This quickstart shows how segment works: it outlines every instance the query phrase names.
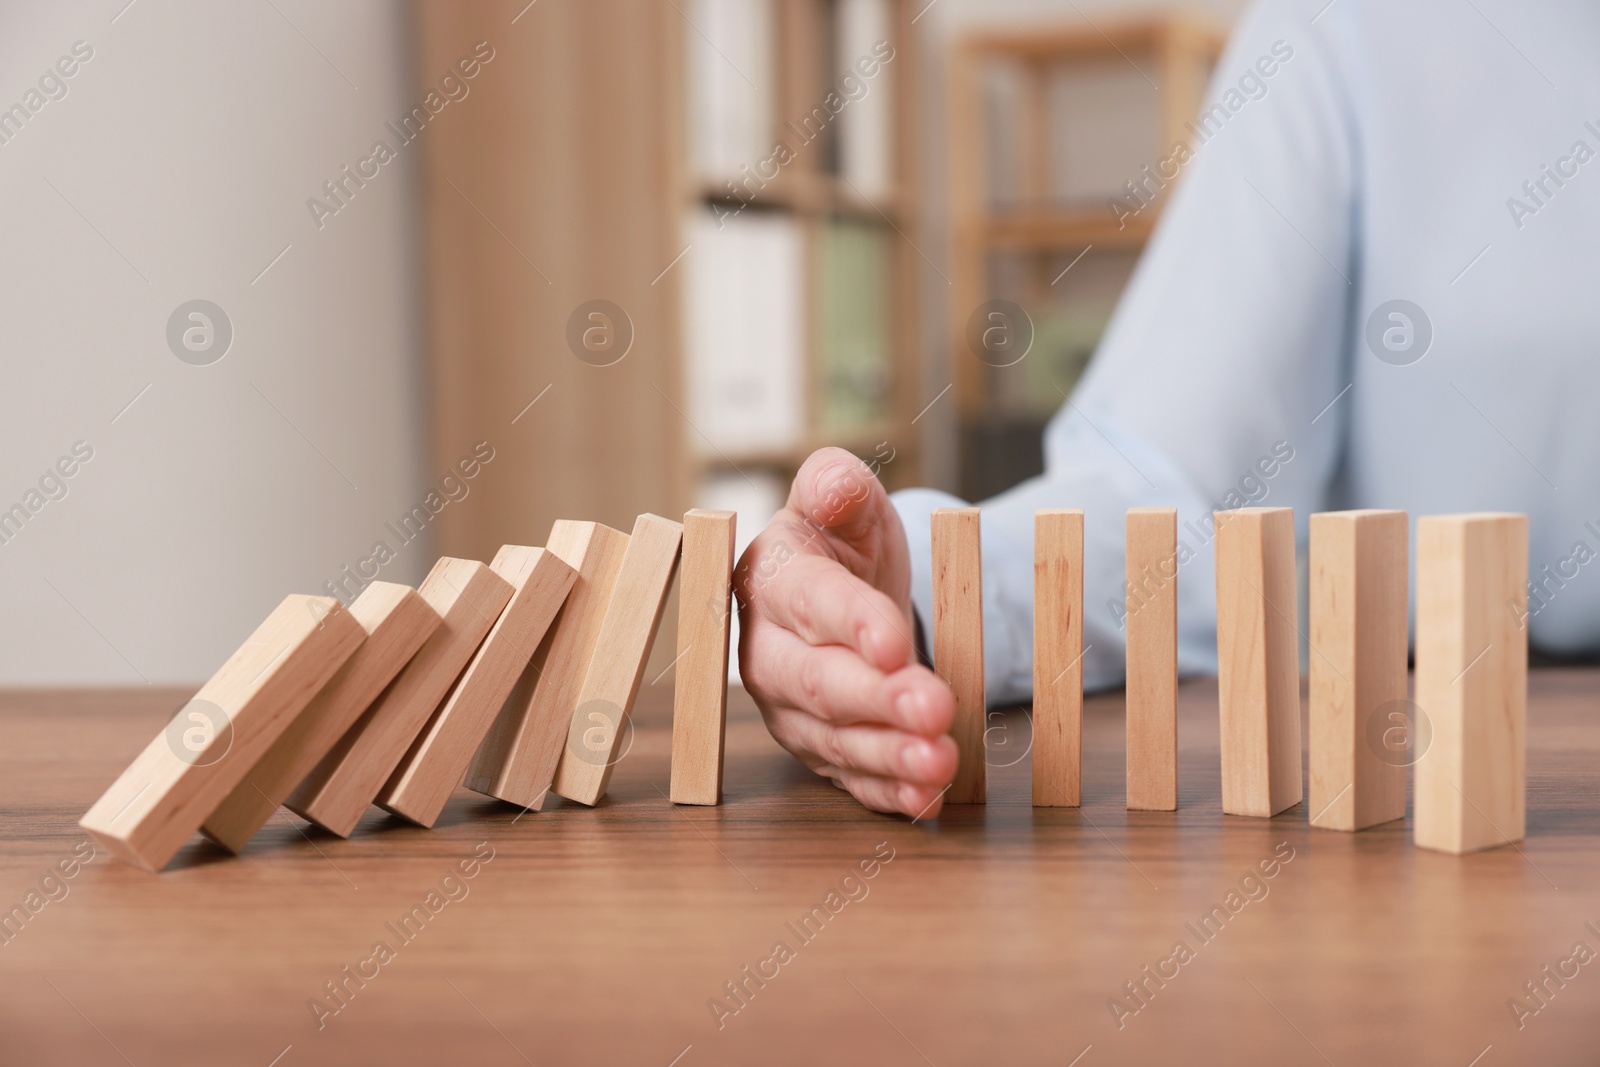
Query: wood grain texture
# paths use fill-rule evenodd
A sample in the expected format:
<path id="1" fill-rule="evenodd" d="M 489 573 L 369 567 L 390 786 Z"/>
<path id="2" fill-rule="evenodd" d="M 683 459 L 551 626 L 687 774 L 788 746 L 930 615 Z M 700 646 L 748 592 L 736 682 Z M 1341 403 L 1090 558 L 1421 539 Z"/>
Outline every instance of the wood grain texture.
<path id="1" fill-rule="evenodd" d="M 1288 508 L 1246 508 L 1215 513 L 1215 535 L 1221 755 L 1224 810 L 1230 814 L 1269 817 L 1303 801 L 1299 691 L 1295 549 L 1293 511 Z"/>
<path id="2" fill-rule="evenodd" d="M 366 632 L 337 600 L 328 597 L 293 595 L 286 598 L 145 748 L 79 820 L 96 843 L 124 861 L 152 871 L 160 870 L 259 760 L 363 641 Z"/>
<path id="3" fill-rule="evenodd" d="M 557 556 L 541 548 L 507 545 L 498 550 L 490 569 L 511 586 L 513 593 L 447 698 L 432 715 L 375 800 L 387 811 L 431 828 L 455 787 L 460 783 L 486 732 L 556 617 L 577 573 Z"/>
<path id="4" fill-rule="evenodd" d="M 951 733 L 958 747 L 959 763 L 954 780 L 945 798 L 946 804 L 983 804 L 986 797 L 986 701 L 985 688 L 980 515 L 979 508 L 941 508 L 933 511 L 931 521 L 934 608 L 933 631 L 933 668 L 949 683 L 955 695 L 956 709 Z"/>
<path id="5" fill-rule="evenodd" d="M 1527 516 L 1518 514 L 1480 513 L 1419 518 L 1417 549 L 1416 704 L 1432 728 L 1429 745 L 1416 764 L 1414 838 L 1420 847 L 1455 853 L 1491 848 L 1524 839 L 1526 800 L 1527 577 L 1528 573 Z"/>
<path id="6" fill-rule="evenodd" d="M 678 804 L 715 805 L 721 802 L 728 675 L 736 512 L 694 509 L 684 514 L 679 593 L 678 653 L 675 664 L 670 800 Z"/>
<path id="7" fill-rule="evenodd" d="M 536 812 L 543 807 L 563 748 L 628 542 L 628 535 L 599 523 L 559 520 L 553 524 L 546 548 L 578 572 L 558 617 L 506 701 L 474 759 L 464 783 L 468 788 Z"/>
<path id="8" fill-rule="evenodd" d="M 730 690 L 724 804 L 691 810 L 667 804 L 671 686 L 643 686 L 634 713 L 635 743 L 597 810 L 553 799 L 537 819 L 460 789 L 432 832 L 370 809 L 349 841 L 274 819 L 236 859 L 196 835 L 159 879 L 97 855 L 78 870 L 73 850 L 91 851 L 75 818 L 189 693 L 172 690 L 0 691 L 0 904 L 9 910 L 52 871 L 70 893 L 0 930 L 0 1009 L 8 1064 L 125 1064 L 105 1038 L 137 1065 L 266 1065 L 292 1043 L 277 1067 L 349 1067 L 353 1064 L 523 1064 L 508 1040 L 536 1064 L 629 1063 L 695 1065 L 925 1064 L 895 1026 L 938 1064 L 1066 1064 L 1093 1043 L 1076 1067 L 1147 1064 L 1465 1066 L 1492 1044 L 1478 1064 L 1588 1065 L 1600 1038 L 1600 985 L 1588 965 L 1520 1030 L 1506 1003 L 1563 958 L 1600 910 L 1600 784 L 1599 669 L 1530 671 L 1527 838 L 1521 845 L 1458 857 L 1417 849 L 1403 820 L 1351 835 L 1312 829 L 1297 811 L 1267 821 L 1221 815 L 1216 685 L 1208 679 L 1185 680 L 1179 691 L 1180 807 L 1175 813 L 1124 810 L 1122 694 L 1085 697 L 1082 808 L 1031 808 L 1028 761 L 990 767 L 987 807 L 950 807 L 919 823 L 871 813 L 778 747 L 742 689 Z M 798 954 L 719 1029 L 706 1005 L 783 938 Z M 308 1004 L 383 938 L 399 952 L 321 1028 Z M 1196 955 L 1119 1028 L 1107 1004 L 1161 961 L 1182 938 Z M 809 945 L 785 932 L 853 870 L 863 888 Z M 386 932 L 449 873 L 464 887 L 408 946 Z M 1233 891 L 1240 910 L 1208 945 L 1186 930 Z M 856 866 L 886 842 L 895 858 L 867 881 Z M 455 867 L 486 843 L 495 856 L 469 881 Z M 1269 880 L 1257 868 L 1280 851 L 1295 857 Z M 1037 990 L 1039 1010 L 1019 1010 L 1019 990 Z M 1002 713 L 1022 730 L 1023 710 Z"/>
<path id="9" fill-rule="evenodd" d="M 1126 681 L 1126 801 L 1128 809 L 1173 810 L 1177 807 L 1177 590 L 1179 563 L 1177 548 L 1177 512 L 1175 508 L 1130 508 L 1126 514 L 1125 597 Z"/>
<path id="10" fill-rule="evenodd" d="M 681 548 L 682 524 L 648 513 L 636 519 L 579 695 L 552 787 L 560 796 L 592 806 L 604 795 L 615 763 L 621 757 L 628 719 L 661 617 Z"/>
<path id="11" fill-rule="evenodd" d="M 1312 514 L 1310 521 L 1309 564 L 1309 813 L 1314 826 L 1352 832 L 1405 816 L 1408 718 L 1407 717 L 1407 665 L 1409 630 L 1408 519 L 1404 510 L 1360 510 Z"/>
<path id="12" fill-rule="evenodd" d="M 413 588 L 388 582 L 371 582 L 347 609 L 365 632 L 366 639 L 201 827 L 210 840 L 238 853 L 277 810 L 285 798 L 308 775 L 401 670 L 440 623 L 439 616 Z"/>
<path id="13" fill-rule="evenodd" d="M 1038 509 L 1034 516 L 1034 581 L 1032 803 L 1035 807 L 1078 806 L 1081 794 L 1083 558 L 1083 511 L 1076 509 Z"/>
<path id="14" fill-rule="evenodd" d="M 438 560 L 418 590 L 442 622 L 379 699 L 372 704 L 285 803 L 293 812 L 340 836 L 349 835 L 469 661 L 512 594 L 512 586 L 481 562 L 445 557 Z"/>

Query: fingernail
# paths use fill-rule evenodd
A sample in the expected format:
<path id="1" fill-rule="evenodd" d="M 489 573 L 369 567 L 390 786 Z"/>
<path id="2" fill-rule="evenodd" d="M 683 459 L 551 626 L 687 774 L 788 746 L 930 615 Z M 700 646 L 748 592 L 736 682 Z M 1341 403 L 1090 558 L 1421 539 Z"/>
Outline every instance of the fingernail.
<path id="1" fill-rule="evenodd" d="M 906 745 L 901 752 L 902 773 L 920 779 L 926 776 L 930 769 L 933 756 L 932 747 L 925 742 L 917 741 Z"/>

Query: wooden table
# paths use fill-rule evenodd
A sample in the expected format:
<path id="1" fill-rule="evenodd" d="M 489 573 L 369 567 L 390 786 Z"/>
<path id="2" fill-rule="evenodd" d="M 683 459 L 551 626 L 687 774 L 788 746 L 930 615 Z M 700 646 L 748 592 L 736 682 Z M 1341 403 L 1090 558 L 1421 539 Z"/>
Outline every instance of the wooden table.
<path id="1" fill-rule="evenodd" d="M 1180 810 L 1174 814 L 1124 811 L 1120 693 L 1087 702 L 1083 809 L 1030 808 L 1025 715 L 998 718 L 991 739 L 990 802 L 919 823 L 870 814 L 779 751 L 742 694 L 731 717 L 726 804 L 709 810 L 667 804 L 669 686 L 642 696 L 636 735 L 598 811 L 559 802 L 531 815 L 458 791 L 435 832 L 406 827 L 374 810 L 351 841 L 336 840 L 282 816 L 237 860 L 196 841 L 159 877 L 96 856 L 0 946 L 0 1062 L 11 1064 L 636 1064 L 1159 1064 L 1592 1064 L 1600 1061 L 1600 959 L 1580 967 L 1520 1029 L 1507 1002 L 1583 943 L 1600 953 L 1599 673 L 1547 669 L 1531 679 L 1528 842 L 1462 858 L 1415 850 L 1403 822 L 1352 835 L 1309 829 L 1303 805 L 1269 821 L 1220 814 L 1215 685 L 1202 680 L 1182 687 Z M 85 839 L 75 821 L 187 694 L 145 691 L 10 693 L 0 699 L 0 906 L 16 905 Z M 1236 910 L 1208 941 L 1195 933 L 1202 918 L 1243 883 Z M 320 1013 L 308 1004 L 338 979 L 352 992 Z M 1136 1014 L 1123 983 L 1142 980 L 1149 995 Z M 491 858 L 463 880 L 456 865 L 476 852 Z M 823 911 L 807 941 L 793 928 L 817 906 Z M 420 904 L 408 941 L 390 928 Z M 743 981 L 751 994 L 740 1007 L 724 983 Z"/>

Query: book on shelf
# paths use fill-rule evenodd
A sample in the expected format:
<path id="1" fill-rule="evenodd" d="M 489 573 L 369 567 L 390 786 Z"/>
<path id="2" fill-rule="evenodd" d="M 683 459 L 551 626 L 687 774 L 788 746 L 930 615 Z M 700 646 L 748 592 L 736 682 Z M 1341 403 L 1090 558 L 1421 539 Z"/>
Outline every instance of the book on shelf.
<path id="1" fill-rule="evenodd" d="M 892 0 L 837 0 L 834 21 L 834 63 L 837 86 L 848 101 L 839 114 L 838 171 L 841 178 L 865 198 L 876 200 L 893 192 L 893 58 L 887 66 L 877 63 L 884 45 L 892 43 Z M 871 77 L 863 76 L 863 68 L 876 71 Z"/>
<path id="2" fill-rule="evenodd" d="M 821 373 L 818 429 L 827 434 L 845 435 L 880 424 L 890 416 L 892 373 L 889 328 L 889 253 L 883 228 L 850 221 L 823 222 L 818 232 L 817 329 Z"/>
<path id="3" fill-rule="evenodd" d="M 688 131 L 690 166 L 696 177 L 714 184 L 738 176 L 742 166 L 755 164 L 770 154 L 774 144 L 776 72 L 773 5 L 765 0 L 682 0 L 692 31 L 685 33 Z"/>
<path id="4" fill-rule="evenodd" d="M 684 257 L 686 391 L 690 449 L 703 457 L 737 460 L 743 454 L 780 452 L 798 447 L 805 439 L 807 420 L 804 293 L 804 244 L 798 222 L 783 214 L 749 211 L 719 220 L 709 208 L 692 211 L 687 226 L 688 251 Z"/>

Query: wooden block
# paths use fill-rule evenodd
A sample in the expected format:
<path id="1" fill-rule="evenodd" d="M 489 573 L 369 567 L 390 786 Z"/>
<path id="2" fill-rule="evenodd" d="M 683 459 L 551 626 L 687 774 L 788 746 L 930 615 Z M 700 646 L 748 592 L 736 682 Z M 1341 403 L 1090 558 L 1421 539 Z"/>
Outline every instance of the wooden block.
<path id="1" fill-rule="evenodd" d="M 959 760 L 956 776 L 944 800 L 951 804 L 983 804 L 986 799 L 985 699 L 981 564 L 980 512 L 978 508 L 935 508 L 931 517 L 934 613 L 933 660 L 935 669 L 954 691 L 956 709 L 951 734 L 958 746 Z"/>
<path id="2" fill-rule="evenodd" d="M 1481 513 L 1419 518 L 1417 556 L 1416 703 L 1431 725 L 1431 743 L 1416 764 L 1413 835 L 1417 846 L 1458 854 L 1521 840 L 1525 836 L 1527 647 L 1526 614 L 1528 563 L 1526 515 Z"/>
<path id="3" fill-rule="evenodd" d="M 1291 508 L 1246 508 L 1215 513 L 1216 583 L 1223 811 L 1230 814 L 1269 817 L 1302 801 L 1298 644 L 1294 621 L 1297 611 L 1293 512 Z"/>
<path id="4" fill-rule="evenodd" d="M 1358 510 L 1312 514 L 1310 521 L 1309 569 L 1310 643 L 1309 809 L 1312 825 L 1335 830 L 1354 831 L 1405 816 L 1407 751 L 1403 743 L 1410 726 L 1406 715 L 1408 630 L 1408 517 L 1403 510 Z M 1385 743 L 1392 738 L 1401 739 L 1398 748 Z"/>
<path id="5" fill-rule="evenodd" d="M 403 585 L 378 581 L 370 583 L 348 608 L 367 638 L 201 827 L 204 833 L 217 843 L 237 854 L 269 819 L 285 798 L 313 769 L 396 676 L 440 623 L 439 616 L 415 590 Z"/>
<path id="6" fill-rule="evenodd" d="M 647 513 L 636 519 L 569 727 L 568 738 L 558 763 L 552 789 L 565 798 L 588 805 L 595 805 L 605 793 L 613 765 L 619 757 L 627 723 L 678 560 L 683 528 L 680 523 Z"/>
<path id="7" fill-rule="evenodd" d="M 1040 509 L 1035 512 L 1034 549 L 1034 591 L 1032 805 L 1078 807 L 1081 790 L 1083 550 L 1083 511 L 1075 509 Z"/>
<path id="8" fill-rule="evenodd" d="M 436 563 L 418 591 L 442 621 L 402 671 L 285 803 L 291 810 L 341 837 L 348 837 L 462 671 L 512 595 L 512 586 L 482 562 L 444 557 Z"/>
<path id="9" fill-rule="evenodd" d="M 735 543 L 735 512 L 694 509 L 684 516 L 679 602 L 678 651 L 675 668 L 670 789 L 670 801 L 681 804 L 719 805 L 722 785 L 730 631 L 731 585 Z"/>
<path id="10" fill-rule="evenodd" d="M 559 520 L 554 523 L 545 548 L 577 571 L 577 577 L 555 622 L 501 710 L 468 771 L 464 784 L 470 789 L 536 811 L 542 808 L 558 763 L 628 541 L 628 535 L 599 523 Z"/>
<path id="11" fill-rule="evenodd" d="M 490 568 L 510 584 L 514 592 L 448 697 L 432 716 L 375 800 L 390 812 L 429 828 L 434 824 L 452 792 L 461 781 L 484 736 L 557 615 L 577 573 L 556 555 L 540 548 L 509 545 L 501 547 Z"/>
<path id="12" fill-rule="evenodd" d="M 1125 695 L 1126 760 L 1126 807 L 1135 810 L 1175 810 L 1177 806 L 1177 586 L 1179 562 L 1177 551 L 1177 513 L 1176 508 L 1144 507 L 1129 509 L 1126 516 L 1125 601 L 1126 674 Z"/>
<path id="13" fill-rule="evenodd" d="M 95 841 L 122 860 L 153 871 L 161 869 L 215 808 L 224 800 L 365 639 L 365 630 L 337 600 L 328 597 L 293 595 L 285 599 L 152 741 L 79 821 Z"/>

